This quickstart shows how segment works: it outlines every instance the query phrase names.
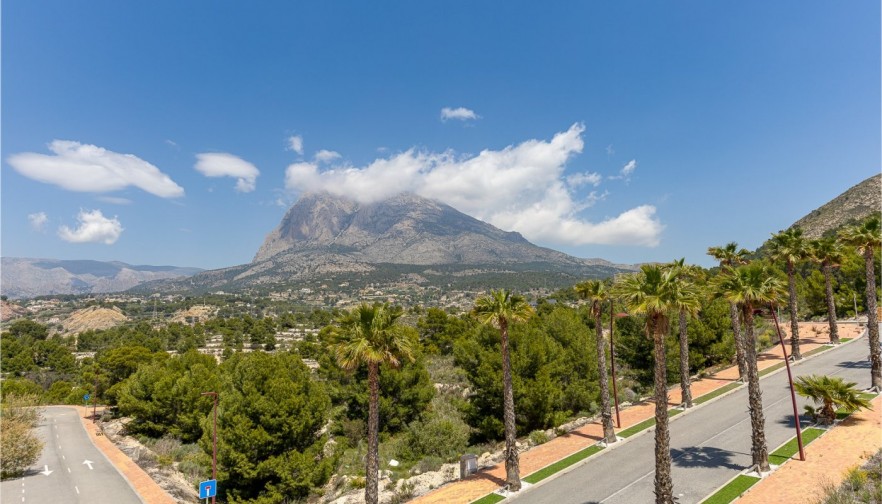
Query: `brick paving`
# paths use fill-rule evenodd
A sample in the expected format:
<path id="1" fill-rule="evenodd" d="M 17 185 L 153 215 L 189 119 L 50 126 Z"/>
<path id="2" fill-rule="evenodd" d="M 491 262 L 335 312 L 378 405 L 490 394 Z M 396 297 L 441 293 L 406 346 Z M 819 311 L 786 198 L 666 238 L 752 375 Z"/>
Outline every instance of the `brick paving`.
<path id="1" fill-rule="evenodd" d="M 754 486 L 741 498 L 735 501 L 739 504 L 763 504 L 771 502 L 816 502 L 823 494 L 823 488 L 828 485 L 837 486 L 843 479 L 847 470 L 865 463 L 867 459 L 882 448 L 882 396 L 877 396 L 872 402 L 873 410 L 864 410 L 853 414 L 824 435 L 805 447 L 806 461 L 793 459 Z"/>
<path id="2" fill-rule="evenodd" d="M 602 426 L 597 422 L 593 422 L 523 453 L 520 457 L 520 472 L 523 477 L 594 444 L 602 438 Z M 419 504 L 466 504 L 496 490 L 504 483 L 505 475 L 504 463 L 500 463 L 464 480 L 452 482 L 410 501 Z M 693 380 L 691 387 L 694 399 L 714 391 L 738 379 L 738 366 L 732 366 L 701 379 Z M 800 347 L 803 355 L 829 342 L 829 332 L 827 323 L 800 323 Z M 644 401 L 621 410 L 622 427 L 618 431 L 654 417 L 654 402 Z M 761 371 L 784 361 L 780 344 L 773 349 L 758 355 L 758 367 Z M 838 324 L 840 338 L 857 338 L 864 329 L 856 324 Z M 679 406 L 681 399 L 679 386 L 669 389 L 669 407 Z M 781 325 L 789 353 L 789 330 Z"/>

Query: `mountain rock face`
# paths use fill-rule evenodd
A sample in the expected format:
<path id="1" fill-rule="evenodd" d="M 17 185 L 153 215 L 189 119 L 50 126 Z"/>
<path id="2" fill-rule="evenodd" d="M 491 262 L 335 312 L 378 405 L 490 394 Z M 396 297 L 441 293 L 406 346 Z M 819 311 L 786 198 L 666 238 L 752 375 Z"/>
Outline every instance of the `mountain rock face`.
<path id="1" fill-rule="evenodd" d="M 183 268 L 172 266 L 135 266 L 120 262 L 106 262 L 87 260 L 62 260 L 2 257 L 2 268 L 2 293 L 11 298 L 26 298 L 44 295 L 101 293 L 122 291 L 149 281 L 190 276 L 203 270 L 197 268 Z"/>
<path id="2" fill-rule="evenodd" d="M 515 232 L 506 232 L 460 212 L 445 204 L 410 194 L 402 194 L 384 201 L 364 204 L 322 193 L 304 195 L 287 213 L 277 228 L 269 234 L 251 264 L 283 260 L 285 256 L 298 255 L 311 251 L 345 255 L 359 262 L 420 265 L 461 264 L 493 264 L 547 262 L 575 265 L 609 264 L 604 261 L 579 259 L 553 250 L 534 245 Z"/>
<path id="3" fill-rule="evenodd" d="M 826 232 L 836 230 L 853 222 L 860 221 L 874 213 L 878 215 L 882 206 L 882 174 L 877 174 L 854 186 L 824 205 L 818 208 L 796 222 L 793 226 L 797 226 L 803 229 L 804 235 L 810 238 L 819 238 Z"/>

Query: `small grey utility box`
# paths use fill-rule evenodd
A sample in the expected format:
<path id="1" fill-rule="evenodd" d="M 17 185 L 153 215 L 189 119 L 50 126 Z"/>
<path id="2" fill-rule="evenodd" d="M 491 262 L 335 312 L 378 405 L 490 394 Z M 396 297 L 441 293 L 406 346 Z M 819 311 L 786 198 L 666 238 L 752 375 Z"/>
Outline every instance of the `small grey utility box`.
<path id="1" fill-rule="evenodd" d="M 460 462 L 460 479 L 464 479 L 469 476 L 477 472 L 477 457 L 472 454 L 466 454 L 461 457 Z"/>

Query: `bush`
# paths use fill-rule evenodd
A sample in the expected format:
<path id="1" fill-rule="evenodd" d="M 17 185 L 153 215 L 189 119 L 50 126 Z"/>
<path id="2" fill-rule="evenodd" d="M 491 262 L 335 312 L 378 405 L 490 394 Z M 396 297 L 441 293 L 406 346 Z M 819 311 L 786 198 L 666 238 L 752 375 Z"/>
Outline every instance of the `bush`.
<path id="1" fill-rule="evenodd" d="M 43 444 L 37 436 L 34 431 L 41 417 L 40 411 L 35 407 L 39 402 L 39 397 L 35 395 L 18 396 L 9 394 L 0 406 L 0 453 L 0 478 L 14 477 L 20 475 L 38 459 L 42 450 Z"/>
<path id="2" fill-rule="evenodd" d="M 545 431 L 539 430 L 533 430 L 529 435 L 529 439 L 533 445 L 540 445 L 546 443 L 549 439 L 549 438 Z"/>

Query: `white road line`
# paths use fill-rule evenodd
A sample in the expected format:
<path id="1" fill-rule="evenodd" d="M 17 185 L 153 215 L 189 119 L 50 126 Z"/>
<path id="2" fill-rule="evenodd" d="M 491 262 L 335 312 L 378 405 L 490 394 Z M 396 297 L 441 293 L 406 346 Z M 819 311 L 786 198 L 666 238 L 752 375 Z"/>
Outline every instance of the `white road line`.
<path id="1" fill-rule="evenodd" d="M 62 459 L 65 460 L 65 456 L 63 455 L 62 454 Z"/>
<path id="2" fill-rule="evenodd" d="M 67 469 L 70 474 L 71 470 L 71 469 L 68 467 Z"/>
<path id="3" fill-rule="evenodd" d="M 79 494 L 80 494 L 80 492 L 77 486 L 75 486 L 76 493 Z"/>

